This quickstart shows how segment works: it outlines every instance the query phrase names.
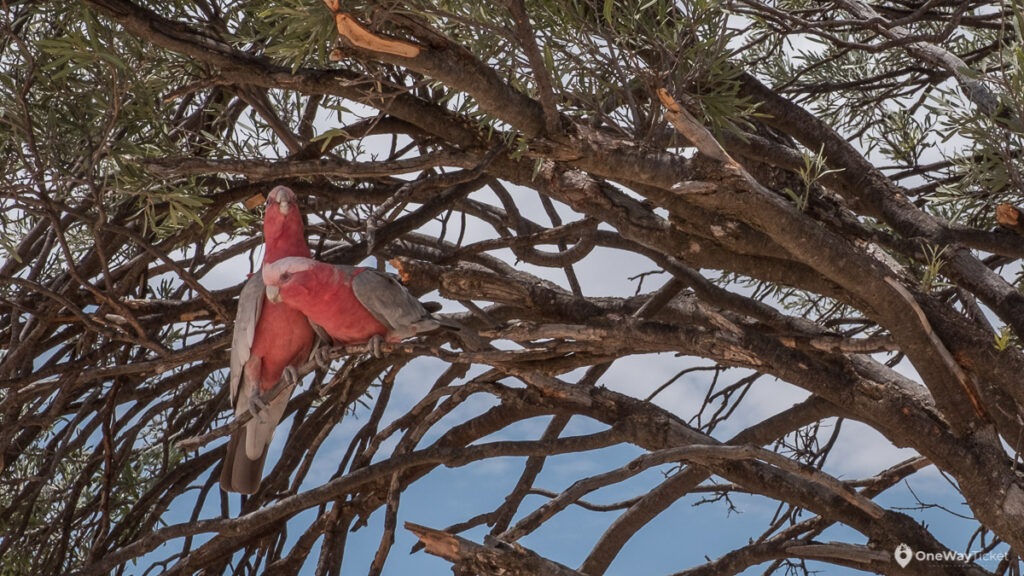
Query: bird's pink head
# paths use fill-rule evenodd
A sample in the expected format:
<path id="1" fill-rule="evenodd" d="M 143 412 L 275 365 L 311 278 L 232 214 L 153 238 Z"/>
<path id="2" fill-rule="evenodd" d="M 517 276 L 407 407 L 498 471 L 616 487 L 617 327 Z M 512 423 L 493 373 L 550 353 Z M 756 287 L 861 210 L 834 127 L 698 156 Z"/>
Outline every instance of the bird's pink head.
<path id="1" fill-rule="evenodd" d="M 266 211 L 264 221 L 264 232 L 266 247 L 264 263 L 273 262 L 279 259 L 292 256 L 308 257 L 310 253 L 304 237 L 304 227 L 301 214 L 298 208 L 297 198 L 292 190 L 284 186 L 277 186 L 269 193 L 266 203 Z"/>
<path id="2" fill-rule="evenodd" d="M 319 262 L 303 257 L 285 257 L 270 263 L 265 263 L 262 268 L 262 275 L 266 290 L 266 295 L 271 301 L 277 303 L 282 301 L 281 290 L 284 289 L 289 293 L 302 292 L 309 272 L 315 270 Z"/>

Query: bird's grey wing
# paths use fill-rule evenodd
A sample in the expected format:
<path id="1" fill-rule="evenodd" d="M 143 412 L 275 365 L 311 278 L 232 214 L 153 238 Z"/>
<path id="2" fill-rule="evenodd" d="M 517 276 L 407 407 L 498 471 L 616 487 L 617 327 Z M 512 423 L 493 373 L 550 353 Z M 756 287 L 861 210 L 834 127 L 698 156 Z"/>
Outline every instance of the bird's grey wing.
<path id="1" fill-rule="evenodd" d="M 239 394 L 239 389 L 245 364 L 249 360 L 257 326 L 262 311 L 265 289 L 261 274 L 257 272 L 250 277 L 243 287 L 240 296 L 235 319 L 230 360 L 229 380 L 232 405 L 236 405 Z"/>
<path id="2" fill-rule="evenodd" d="M 295 384 L 281 391 L 281 393 L 268 403 L 264 409 L 259 412 L 258 416 L 253 417 L 245 426 L 247 430 L 245 446 L 245 453 L 248 458 L 255 461 L 265 456 L 267 449 L 271 442 L 275 431 L 282 418 L 295 387 Z"/>
<path id="3" fill-rule="evenodd" d="M 413 295 L 393 277 L 368 268 L 357 275 L 352 281 L 352 289 L 359 302 L 382 324 L 389 329 L 389 336 L 399 340 L 438 328 L 440 324 L 433 318 Z"/>
<path id="4" fill-rule="evenodd" d="M 256 375 L 244 374 L 246 362 L 250 359 L 257 324 L 262 312 L 265 288 L 261 273 L 257 272 L 250 277 L 242 288 L 236 313 L 230 358 L 229 382 L 232 405 L 235 409 L 236 417 L 248 410 L 250 397 Z M 242 427 L 233 433 L 229 442 L 221 473 L 220 482 L 223 490 L 251 494 L 257 490 L 261 481 L 265 452 L 251 459 L 246 453 L 246 448 L 249 443 L 247 427 Z M 240 390 L 244 381 L 247 390 Z"/>

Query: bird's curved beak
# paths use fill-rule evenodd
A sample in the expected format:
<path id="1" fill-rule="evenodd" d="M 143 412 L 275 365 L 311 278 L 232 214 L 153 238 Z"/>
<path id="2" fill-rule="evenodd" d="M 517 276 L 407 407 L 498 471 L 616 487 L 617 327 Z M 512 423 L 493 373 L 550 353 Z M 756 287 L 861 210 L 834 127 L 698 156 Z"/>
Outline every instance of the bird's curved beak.
<path id="1" fill-rule="evenodd" d="M 286 200 L 282 200 L 278 202 L 280 212 L 282 215 L 286 215 L 290 212 L 291 208 L 291 203 Z"/>
<path id="2" fill-rule="evenodd" d="M 280 290 L 278 286 L 266 286 L 265 292 L 267 297 L 271 302 L 276 303 L 281 303 L 282 299 L 280 294 Z"/>

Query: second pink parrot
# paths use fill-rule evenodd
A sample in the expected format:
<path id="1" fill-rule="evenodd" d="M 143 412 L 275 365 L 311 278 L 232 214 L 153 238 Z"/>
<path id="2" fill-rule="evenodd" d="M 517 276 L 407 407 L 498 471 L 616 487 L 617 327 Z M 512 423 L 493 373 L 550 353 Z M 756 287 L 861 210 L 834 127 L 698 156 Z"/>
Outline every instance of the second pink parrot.
<path id="1" fill-rule="evenodd" d="M 369 268 L 333 265 L 307 258 L 289 257 L 263 266 L 263 278 L 270 301 L 283 303 L 305 314 L 310 321 L 321 327 L 339 344 L 346 345 L 370 343 L 376 356 L 381 341 L 395 342 L 439 328 L 443 323 L 431 315 L 421 303 L 393 277 Z"/>

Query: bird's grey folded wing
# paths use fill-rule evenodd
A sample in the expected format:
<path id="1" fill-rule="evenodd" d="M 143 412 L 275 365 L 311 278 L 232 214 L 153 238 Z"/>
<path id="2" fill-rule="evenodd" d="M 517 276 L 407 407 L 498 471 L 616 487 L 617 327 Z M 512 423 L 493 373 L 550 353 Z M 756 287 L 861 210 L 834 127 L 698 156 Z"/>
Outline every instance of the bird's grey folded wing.
<path id="1" fill-rule="evenodd" d="M 243 287 L 240 296 L 235 319 L 230 358 L 230 366 L 229 379 L 232 405 L 236 405 L 244 367 L 250 356 L 256 329 L 262 311 L 265 288 L 261 273 L 257 272 L 250 277 Z"/>
<path id="2" fill-rule="evenodd" d="M 353 292 L 361 304 L 398 339 L 410 337 L 418 333 L 429 331 L 437 328 L 439 324 L 413 295 L 393 277 L 373 270 L 366 270 L 356 275 L 352 282 Z"/>
<path id="3" fill-rule="evenodd" d="M 246 424 L 246 433 L 245 454 L 251 460 L 257 460 L 266 454 L 266 450 L 272 440 L 275 430 L 282 418 L 295 387 L 294 383 L 292 386 L 284 390 L 275 398 L 261 411 Z"/>

